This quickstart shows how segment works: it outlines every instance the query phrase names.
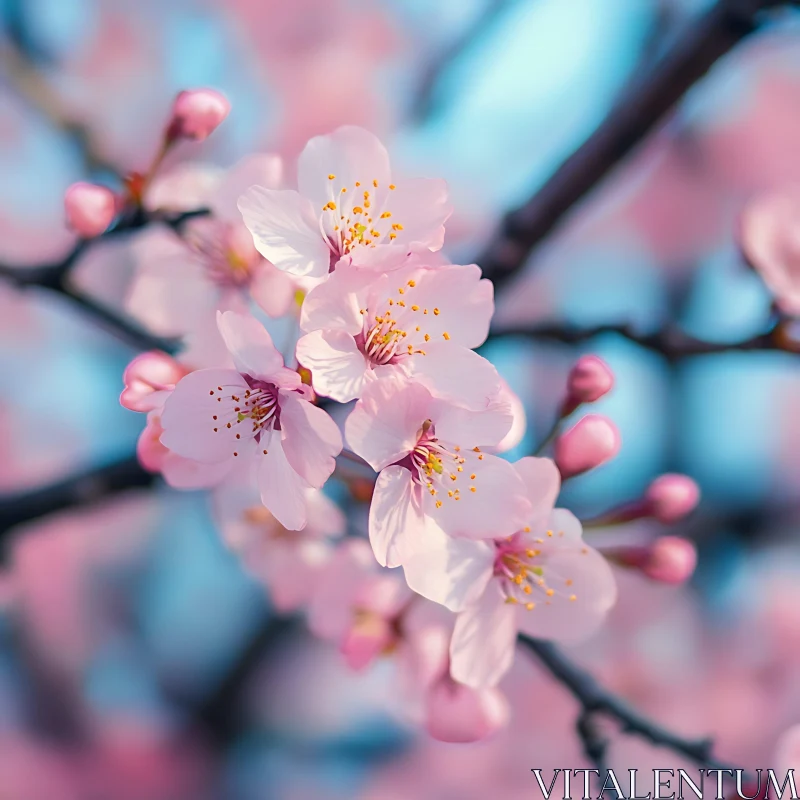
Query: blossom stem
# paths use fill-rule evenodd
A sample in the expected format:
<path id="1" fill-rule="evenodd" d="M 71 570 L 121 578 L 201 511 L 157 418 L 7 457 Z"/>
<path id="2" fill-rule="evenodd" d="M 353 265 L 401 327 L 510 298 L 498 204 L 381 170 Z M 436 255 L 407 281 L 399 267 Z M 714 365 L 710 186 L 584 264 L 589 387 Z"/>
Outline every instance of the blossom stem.
<path id="1" fill-rule="evenodd" d="M 505 216 L 496 235 L 476 262 L 482 267 L 484 276 L 490 278 L 497 288 L 523 267 L 533 249 L 558 226 L 572 208 L 581 200 L 620 162 L 651 133 L 683 96 L 713 65 L 716 61 L 759 27 L 759 14 L 766 9 L 787 4 L 779 0 L 719 0 L 680 36 L 670 51 L 626 91 L 604 121 L 584 143 L 564 161 L 547 182 L 523 205 Z"/>
<path id="2" fill-rule="evenodd" d="M 585 753 L 600 769 L 604 769 L 604 762 L 606 746 L 590 723 L 597 715 L 610 717 L 618 722 L 624 732 L 642 737 L 654 745 L 668 748 L 690 759 L 698 765 L 711 768 L 732 769 L 729 765 L 717 761 L 713 754 L 713 742 L 710 738 L 692 739 L 679 736 L 642 715 L 622 700 L 602 687 L 590 673 L 574 663 L 551 642 L 534 639 L 522 634 L 518 638 L 519 643 L 533 653 L 554 678 L 568 689 L 581 706 L 581 712 L 577 722 L 577 729 L 584 746 Z"/>

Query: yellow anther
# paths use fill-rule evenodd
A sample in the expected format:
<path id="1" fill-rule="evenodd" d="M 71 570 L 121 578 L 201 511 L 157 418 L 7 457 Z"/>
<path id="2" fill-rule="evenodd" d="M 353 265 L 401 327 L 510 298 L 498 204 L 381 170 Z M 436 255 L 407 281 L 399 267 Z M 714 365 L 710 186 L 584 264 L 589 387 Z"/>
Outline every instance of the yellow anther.
<path id="1" fill-rule="evenodd" d="M 552 530 L 548 530 L 546 533 L 546 534 L 548 537 L 552 537 L 553 535 L 553 534 Z"/>
<path id="2" fill-rule="evenodd" d="M 413 280 L 409 280 L 407 284 L 409 287 L 413 288 L 416 286 L 416 282 Z"/>
<path id="3" fill-rule="evenodd" d="M 340 190 L 341 192 L 342 193 L 346 193 L 347 191 L 346 187 L 344 187 Z"/>
<path id="4" fill-rule="evenodd" d="M 451 472 L 450 477 L 452 481 L 456 481 L 457 480 L 457 476 Z"/>
<path id="5" fill-rule="evenodd" d="M 394 233 L 390 233 L 388 238 L 391 240 L 393 240 L 397 238 L 397 235 Z"/>
<path id="6" fill-rule="evenodd" d="M 470 479 L 473 480 L 477 479 L 476 478 L 476 474 L 474 473 L 470 475 Z"/>
<path id="7" fill-rule="evenodd" d="M 463 472 L 463 467 L 459 466 L 457 469 L 458 472 Z"/>
<path id="8" fill-rule="evenodd" d="M 424 336 L 424 339 L 427 343 L 430 339 L 430 335 L 426 333 Z"/>
<path id="9" fill-rule="evenodd" d="M 446 341 L 449 341 L 451 337 L 450 337 L 449 333 L 445 331 L 445 332 L 442 333 L 443 337 Z"/>
<path id="10" fill-rule="evenodd" d="M 528 585 L 526 585 L 523 589 L 524 593 L 527 594 L 531 594 L 532 592 L 532 588 Z"/>
<path id="11" fill-rule="evenodd" d="M 535 604 L 536 603 L 530 602 L 525 605 L 526 610 L 531 611 L 535 608 Z"/>
<path id="12" fill-rule="evenodd" d="M 527 524 L 523 529 L 524 532 L 526 533 L 530 533 L 531 529 L 529 525 L 528 527 Z"/>
<path id="13" fill-rule="evenodd" d="M 440 310 L 438 308 L 434 308 L 433 311 L 434 315 L 438 316 L 440 314 Z"/>
<path id="14" fill-rule="evenodd" d="M 417 311 L 419 310 L 419 306 L 415 304 L 415 305 L 410 306 L 412 311 Z"/>
<path id="15" fill-rule="evenodd" d="M 401 295 L 405 293 L 405 288 L 403 287 L 399 287 L 398 290 L 399 294 L 401 294 Z"/>
<path id="16" fill-rule="evenodd" d="M 361 183 L 358 181 L 355 182 L 355 187 L 360 187 Z"/>
<path id="17" fill-rule="evenodd" d="M 546 594 L 548 597 L 552 597 L 555 593 L 553 589 L 551 588 L 546 590 Z"/>
<path id="18" fill-rule="evenodd" d="M 571 579 L 566 579 L 565 581 L 565 585 L 569 587 L 573 585 L 573 580 Z"/>
<path id="19" fill-rule="evenodd" d="M 405 307 L 406 305 L 404 301 L 403 300 L 401 300 L 397 302 L 400 307 Z"/>
<path id="20" fill-rule="evenodd" d="M 577 596 L 575 594 L 571 594 L 569 600 L 573 602 L 577 600 Z"/>
<path id="21" fill-rule="evenodd" d="M 378 183 L 377 179 L 373 179 L 373 185 L 376 189 L 378 187 Z"/>
<path id="22" fill-rule="evenodd" d="M 328 177 L 329 180 L 334 180 L 336 176 L 333 174 L 329 174 Z"/>
<path id="23" fill-rule="evenodd" d="M 442 505 L 442 501 L 438 501 L 437 499 L 435 506 L 436 504 L 436 508 L 441 508 Z"/>
<path id="24" fill-rule="evenodd" d="M 480 452 L 480 448 L 476 446 L 476 447 L 473 448 L 473 452 L 479 453 Z"/>
<path id="25" fill-rule="evenodd" d="M 515 584 L 520 585 L 523 583 L 523 576 L 519 574 L 516 574 L 513 579 Z"/>
<path id="26" fill-rule="evenodd" d="M 384 211 L 380 216 L 381 219 L 391 218 L 391 212 L 387 211 Z"/>
<path id="27" fill-rule="evenodd" d="M 473 493 L 477 492 L 476 491 L 476 487 L 472 486 L 471 485 L 470 490 Z"/>
<path id="28" fill-rule="evenodd" d="M 359 206 L 355 206 L 353 209 L 353 213 L 356 214 L 362 214 L 363 212 L 363 208 Z"/>
<path id="29" fill-rule="evenodd" d="M 336 205 L 334 201 L 329 201 L 323 208 L 323 210 L 327 209 L 334 210 L 336 209 Z"/>

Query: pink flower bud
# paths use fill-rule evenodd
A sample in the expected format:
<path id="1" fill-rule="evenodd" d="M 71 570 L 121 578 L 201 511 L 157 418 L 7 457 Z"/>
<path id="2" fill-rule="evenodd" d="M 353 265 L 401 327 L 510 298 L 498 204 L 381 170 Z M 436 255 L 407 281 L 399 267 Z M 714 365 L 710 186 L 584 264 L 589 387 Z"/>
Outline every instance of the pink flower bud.
<path id="1" fill-rule="evenodd" d="M 554 445 L 554 459 L 564 479 L 580 474 L 599 466 L 614 457 L 620 449 L 621 441 L 618 429 L 610 419 L 601 415 L 591 414 L 582 418 L 569 430 L 557 438 Z"/>
<path id="2" fill-rule="evenodd" d="M 565 403 L 565 413 L 570 413 L 581 404 L 596 402 L 613 388 L 614 382 L 614 376 L 609 366 L 600 358 L 594 355 L 583 355 L 572 368 L 567 379 L 567 397 Z"/>
<path id="3" fill-rule="evenodd" d="M 81 237 L 88 238 L 98 236 L 106 230 L 115 217 L 117 202 L 114 193 L 106 187 L 84 182 L 78 182 L 71 185 L 65 193 L 65 207 L 67 222 L 71 229 Z"/>
<path id="4" fill-rule="evenodd" d="M 459 684 L 446 675 L 434 683 L 428 692 L 426 704 L 426 727 L 430 735 L 437 740 L 452 743 L 467 743 L 479 741 L 486 738 L 507 725 L 510 714 L 508 703 L 503 694 L 496 688 L 475 689 Z"/>
<path id="5" fill-rule="evenodd" d="M 167 129 L 166 138 L 168 142 L 183 138 L 199 141 L 206 139 L 226 118 L 230 110 L 230 103 L 221 93 L 210 89 L 181 91 L 176 98 L 172 110 L 172 115 Z"/>
<path id="6" fill-rule="evenodd" d="M 666 524 L 675 523 L 691 512 L 698 504 L 700 497 L 700 490 L 695 481 L 686 475 L 678 474 L 665 474 L 652 481 L 645 494 L 646 515 L 651 516 Z"/>
<path id="7" fill-rule="evenodd" d="M 640 566 L 643 573 L 652 579 L 660 582 L 672 584 L 681 584 L 690 578 L 694 571 L 697 559 L 696 549 L 693 543 L 680 537 L 666 536 L 658 539 L 653 542 Z"/>

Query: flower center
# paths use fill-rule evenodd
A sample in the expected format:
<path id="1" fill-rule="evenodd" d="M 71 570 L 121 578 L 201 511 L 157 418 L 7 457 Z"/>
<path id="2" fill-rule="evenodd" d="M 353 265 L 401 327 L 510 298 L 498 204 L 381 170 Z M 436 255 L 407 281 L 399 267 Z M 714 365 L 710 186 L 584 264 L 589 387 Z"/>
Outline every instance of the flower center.
<path id="1" fill-rule="evenodd" d="M 474 456 L 479 460 L 483 460 L 483 455 L 477 447 L 464 455 L 460 446 L 454 445 L 451 450 L 435 436 L 435 430 L 431 420 L 426 420 L 423 424 L 417 443 L 412 451 L 398 463 L 409 470 L 415 483 L 423 487 L 432 497 L 437 498 L 435 502 L 436 508 L 441 508 L 445 498 L 457 501 L 461 499 L 462 487 L 472 493 L 478 491 L 475 482 L 478 475 L 467 468 L 467 456 Z M 464 485 L 468 478 L 469 484 Z"/>
<path id="2" fill-rule="evenodd" d="M 262 434 L 273 429 L 280 429 L 280 416 L 279 395 L 277 387 L 273 384 L 251 378 L 248 374 L 243 376 L 249 387 L 243 393 L 240 387 L 229 393 L 230 387 L 220 386 L 210 392 L 221 405 L 218 414 L 213 415 L 213 432 L 217 433 L 223 428 L 231 430 L 245 423 L 250 423 L 235 433 L 236 440 L 249 437 L 259 442 Z M 233 455 L 237 456 L 239 451 L 234 451 Z"/>
<path id="3" fill-rule="evenodd" d="M 359 348 L 370 361 L 373 366 L 378 366 L 396 362 L 406 356 L 427 354 L 424 347 L 432 338 L 430 321 L 439 317 L 441 312 L 439 307 L 428 308 L 413 300 L 418 281 L 411 279 L 393 293 L 379 301 L 380 313 L 373 313 L 369 308 L 359 309 L 363 319 L 363 331 L 356 339 Z M 440 331 L 443 341 L 448 341 L 452 338 L 447 331 Z"/>
<path id="4" fill-rule="evenodd" d="M 395 220 L 389 208 L 391 194 L 397 187 L 393 184 L 388 184 L 388 192 L 383 190 L 377 179 L 366 182 L 366 188 L 360 180 L 349 186 L 337 185 L 335 174 L 328 174 L 328 202 L 322 206 L 320 222 L 324 237 L 334 256 L 340 257 L 361 246 L 374 247 L 381 242 L 392 243 L 403 229 L 403 225 Z"/>
<path id="5" fill-rule="evenodd" d="M 202 219 L 185 231 L 184 238 L 188 246 L 201 260 L 208 279 L 219 287 L 245 287 L 249 284 L 253 276 L 254 259 L 251 254 L 243 251 L 237 244 L 235 233 L 229 224 L 215 220 Z"/>
<path id="6" fill-rule="evenodd" d="M 565 598 L 573 602 L 577 600 L 577 595 L 572 592 L 573 580 L 567 576 L 560 575 L 547 563 L 539 546 L 545 543 L 545 539 L 534 539 L 523 542 L 519 533 L 504 541 L 496 543 L 494 574 L 500 578 L 507 604 L 521 604 L 528 611 L 534 610 L 538 604 L 551 605 L 554 597 Z M 563 531 L 556 534 L 548 529 L 546 537 L 563 536 Z M 526 528 L 521 534 L 528 534 L 530 529 Z"/>

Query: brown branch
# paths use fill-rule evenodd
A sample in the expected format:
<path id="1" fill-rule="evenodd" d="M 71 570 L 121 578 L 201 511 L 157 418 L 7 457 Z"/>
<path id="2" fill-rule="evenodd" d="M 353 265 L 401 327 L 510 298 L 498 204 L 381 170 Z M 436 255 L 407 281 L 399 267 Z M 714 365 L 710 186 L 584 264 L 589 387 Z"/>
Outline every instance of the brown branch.
<path id="1" fill-rule="evenodd" d="M 522 206 L 506 215 L 497 233 L 477 261 L 482 267 L 484 274 L 499 286 L 521 269 L 532 251 L 603 178 L 656 128 L 684 95 L 718 60 L 759 26 L 759 13 L 765 9 L 786 4 L 776 0 L 719 0 L 712 8 L 688 28 L 665 56 L 628 90 L 600 126 L 556 171 L 534 196 Z"/>
<path id="2" fill-rule="evenodd" d="M 688 758 L 697 764 L 708 768 L 731 769 L 729 765 L 717 762 L 713 755 L 713 742 L 708 738 L 692 739 L 679 736 L 645 717 L 616 696 L 603 688 L 589 672 L 576 665 L 557 648 L 553 643 L 520 635 L 518 639 L 519 643 L 530 651 L 557 681 L 566 687 L 580 704 L 581 710 L 577 725 L 587 755 L 596 763 L 604 759 L 606 745 L 599 740 L 590 720 L 598 715 L 603 715 L 618 721 L 624 732 L 644 738 L 654 745 L 667 748 Z"/>
<path id="3" fill-rule="evenodd" d="M 708 342 L 688 335 L 675 326 L 669 326 L 650 333 L 640 333 L 631 325 L 603 325 L 590 328 L 548 323 L 539 325 L 511 327 L 491 332 L 488 341 L 515 338 L 522 338 L 537 341 L 562 343 L 572 345 L 584 343 L 603 335 L 616 335 L 663 356 L 669 361 L 674 361 L 687 357 L 731 352 L 766 351 L 776 351 L 800 353 L 800 344 L 789 337 L 787 321 L 781 320 L 765 333 L 731 343 Z"/>

